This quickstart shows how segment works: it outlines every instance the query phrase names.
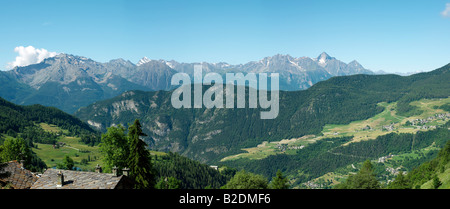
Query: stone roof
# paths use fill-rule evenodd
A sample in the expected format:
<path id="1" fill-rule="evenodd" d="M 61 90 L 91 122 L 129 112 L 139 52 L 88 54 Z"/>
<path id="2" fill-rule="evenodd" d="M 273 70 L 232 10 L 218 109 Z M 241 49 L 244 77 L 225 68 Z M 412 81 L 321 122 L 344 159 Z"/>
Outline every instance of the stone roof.
<path id="1" fill-rule="evenodd" d="M 68 170 L 54 169 L 47 169 L 42 175 L 33 185 L 30 189 L 109 189 L 126 188 L 127 184 L 127 176 L 115 176 L 110 173 L 106 173 L 88 172 Z M 64 184 L 58 187 L 57 184 L 59 179 L 58 172 L 62 173 L 64 177 Z"/>
<path id="2" fill-rule="evenodd" d="M 24 169 L 20 163 L 14 160 L 7 163 L 5 164 L 7 164 L 0 172 L 0 173 L 5 174 L 6 174 L 6 178 L 0 179 L 1 182 L 8 183 L 10 184 L 12 188 L 17 189 L 28 189 L 35 183 L 38 178 L 35 174 L 33 174 L 30 170 Z"/>

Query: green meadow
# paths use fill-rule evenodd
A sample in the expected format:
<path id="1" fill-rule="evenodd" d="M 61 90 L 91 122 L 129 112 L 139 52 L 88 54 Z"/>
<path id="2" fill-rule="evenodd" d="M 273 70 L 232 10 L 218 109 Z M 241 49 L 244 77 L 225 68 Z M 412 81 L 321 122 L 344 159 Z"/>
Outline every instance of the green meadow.
<path id="1" fill-rule="evenodd" d="M 66 155 L 73 159 L 76 167 L 82 170 L 93 170 L 97 164 L 103 164 L 101 158 L 101 154 L 97 146 L 89 146 L 81 142 L 80 143 L 80 138 L 67 136 L 65 134 L 69 132 L 60 128 L 54 125 L 42 123 L 41 122 L 40 126 L 46 131 L 54 133 L 63 133 L 59 137 L 57 145 L 34 143 L 37 147 L 32 149 L 37 155 L 39 157 L 45 162 L 48 167 L 56 167 L 58 163 L 62 163 Z"/>

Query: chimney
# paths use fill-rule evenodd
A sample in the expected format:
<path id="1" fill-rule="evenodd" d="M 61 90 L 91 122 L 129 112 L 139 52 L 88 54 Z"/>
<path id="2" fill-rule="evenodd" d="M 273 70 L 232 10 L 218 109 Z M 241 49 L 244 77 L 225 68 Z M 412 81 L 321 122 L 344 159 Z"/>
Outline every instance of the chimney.
<path id="1" fill-rule="evenodd" d="M 21 169 L 24 169 L 24 160 L 20 160 L 20 163 Z"/>
<path id="2" fill-rule="evenodd" d="M 60 170 L 57 174 L 58 179 L 57 181 L 57 185 L 55 186 L 59 187 L 62 187 L 64 183 L 64 176 L 62 172 Z"/>
<path id="3" fill-rule="evenodd" d="M 130 169 L 126 167 L 122 169 L 122 171 L 124 176 L 128 176 L 129 174 Z"/>
<path id="4" fill-rule="evenodd" d="M 119 177 L 118 173 L 118 169 L 115 165 L 112 169 L 113 176 L 117 177 L 118 175 Z"/>
<path id="5" fill-rule="evenodd" d="M 95 168 L 95 172 L 100 173 L 102 173 L 102 169 L 100 165 L 98 163 L 97 166 Z"/>

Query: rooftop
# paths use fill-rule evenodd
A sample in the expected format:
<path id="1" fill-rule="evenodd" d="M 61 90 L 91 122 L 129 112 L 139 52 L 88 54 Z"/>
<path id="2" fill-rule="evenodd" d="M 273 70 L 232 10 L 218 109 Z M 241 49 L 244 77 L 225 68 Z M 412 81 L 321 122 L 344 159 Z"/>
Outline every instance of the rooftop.
<path id="1" fill-rule="evenodd" d="M 0 178 L 0 182 L 2 182 L 5 184 L 9 183 L 12 188 L 15 189 L 27 189 L 31 187 L 36 181 L 38 177 L 30 171 L 22 167 L 21 163 L 14 161 L 16 160 L 5 163 L 7 164 L 0 172 L 0 173 L 5 174 L 6 174 L 6 177 L 2 178 Z"/>
<path id="2" fill-rule="evenodd" d="M 42 175 L 33 185 L 30 189 L 112 189 L 125 188 L 130 185 L 127 176 L 116 176 L 111 173 L 106 173 L 88 172 L 68 170 L 54 169 L 47 169 Z M 60 178 L 57 173 L 62 173 L 64 177 L 63 180 L 64 182 L 62 186 L 58 186 L 58 182 Z"/>

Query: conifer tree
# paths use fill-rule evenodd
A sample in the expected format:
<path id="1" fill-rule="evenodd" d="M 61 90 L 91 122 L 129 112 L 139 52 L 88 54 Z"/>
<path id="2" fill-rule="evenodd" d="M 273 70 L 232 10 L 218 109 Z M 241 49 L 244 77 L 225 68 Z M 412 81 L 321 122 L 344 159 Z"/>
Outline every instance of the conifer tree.
<path id="1" fill-rule="evenodd" d="M 389 184 L 388 188 L 391 189 L 410 189 L 411 187 L 408 180 L 404 174 L 403 176 L 403 172 L 400 172 L 392 183 Z"/>
<path id="2" fill-rule="evenodd" d="M 270 188 L 273 189 L 288 189 L 289 187 L 288 183 L 288 179 L 287 178 L 283 176 L 282 172 L 279 170 L 278 170 L 275 177 L 273 177 L 272 182 L 270 184 Z"/>
<path id="3" fill-rule="evenodd" d="M 442 184 L 442 183 L 438 177 L 437 176 L 436 174 L 433 178 L 432 185 L 433 183 L 433 187 L 434 189 L 438 189 Z"/>
<path id="4" fill-rule="evenodd" d="M 147 144 L 139 138 L 142 136 L 147 136 L 142 131 L 141 125 L 138 119 L 136 119 L 133 125 L 129 127 L 129 132 L 128 134 L 130 146 L 130 154 L 128 160 L 128 164 L 130 171 L 130 176 L 135 180 L 135 189 L 147 189 L 154 188 L 155 182 L 155 177 L 151 160 L 150 152 L 146 148 Z"/>

